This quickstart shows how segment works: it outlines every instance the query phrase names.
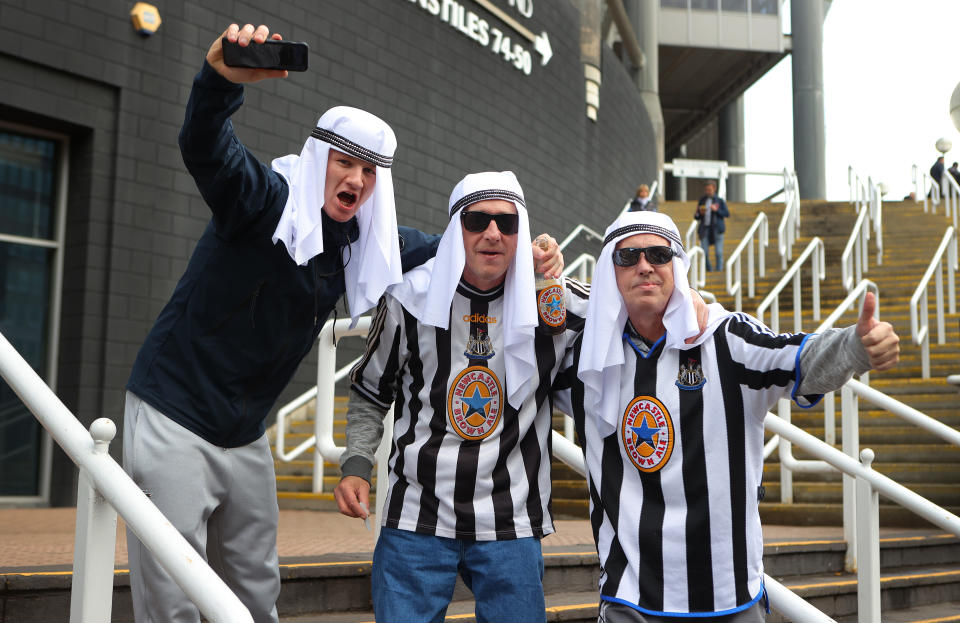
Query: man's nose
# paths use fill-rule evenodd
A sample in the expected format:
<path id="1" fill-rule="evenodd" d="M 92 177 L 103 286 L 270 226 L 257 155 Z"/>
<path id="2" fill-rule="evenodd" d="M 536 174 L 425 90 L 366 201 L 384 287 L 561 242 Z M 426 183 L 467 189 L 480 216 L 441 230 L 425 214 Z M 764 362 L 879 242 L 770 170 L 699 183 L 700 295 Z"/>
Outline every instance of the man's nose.
<path id="1" fill-rule="evenodd" d="M 362 167 L 358 166 L 351 166 L 348 170 L 344 179 L 344 181 L 354 186 L 358 187 L 362 186 Z"/>
<path id="2" fill-rule="evenodd" d="M 501 233 L 497 225 L 495 220 L 491 220 L 488 226 L 484 232 L 484 237 L 493 240 L 499 240 L 501 236 Z"/>
<path id="3" fill-rule="evenodd" d="M 638 272 L 644 274 L 649 273 L 654 271 L 653 265 L 648 262 L 646 256 L 646 252 L 642 252 L 640 256 L 636 265 Z"/>

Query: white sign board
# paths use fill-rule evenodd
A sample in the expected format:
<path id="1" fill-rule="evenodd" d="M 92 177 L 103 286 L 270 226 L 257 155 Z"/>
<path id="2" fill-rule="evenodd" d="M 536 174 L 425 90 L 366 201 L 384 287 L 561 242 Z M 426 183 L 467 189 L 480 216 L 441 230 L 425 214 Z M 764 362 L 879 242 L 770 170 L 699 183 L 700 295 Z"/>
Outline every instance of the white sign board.
<path id="1" fill-rule="evenodd" d="M 454 28 L 459 32 L 496 55 L 526 75 L 530 75 L 533 67 L 533 52 L 540 56 L 540 66 L 545 66 L 553 55 L 547 32 L 536 35 L 504 10 L 496 6 L 492 0 L 472 0 L 486 11 L 478 12 L 468 9 L 464 2 L 456 0 L 407 0 Z M 509 7 L 526 19 L 533 16 L 533 0 L 509 0 Z M 497 18 L 491 24 L 487 14 Z"/>

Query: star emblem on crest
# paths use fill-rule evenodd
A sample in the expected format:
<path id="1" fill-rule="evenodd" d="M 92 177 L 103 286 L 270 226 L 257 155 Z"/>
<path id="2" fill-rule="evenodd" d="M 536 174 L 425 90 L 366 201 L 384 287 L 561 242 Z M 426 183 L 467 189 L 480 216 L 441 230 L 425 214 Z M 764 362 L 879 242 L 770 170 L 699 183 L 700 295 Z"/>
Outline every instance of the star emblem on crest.
<path id="1" fill-rule="evenodd" d="M 493 397 L 484 397 L 480 395 L 478 387 L 474 387 L 473 394 L 469 397 L 465 395 L 462 398 L 462 402 L 468 406 L 468 409 L 464 417 L 468 417 L 473 414 L 476 413 L 483 417 L 487 416 L 486 409 L 487 405 L 493 400 Z"/>

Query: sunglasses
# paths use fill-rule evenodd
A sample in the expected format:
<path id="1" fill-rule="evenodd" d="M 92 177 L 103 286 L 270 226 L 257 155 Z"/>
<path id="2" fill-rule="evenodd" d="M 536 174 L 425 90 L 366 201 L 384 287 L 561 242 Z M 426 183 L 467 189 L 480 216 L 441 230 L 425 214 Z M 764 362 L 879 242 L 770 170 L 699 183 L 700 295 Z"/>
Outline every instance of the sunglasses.
<path id="1" fill-rule="evenodd" d="M 672 248 L 668 246 L 657 245 L 641 248 L 627 247 L 614 250 L 613 255 L 613 261 L 615 265 L 623 267 L 633 266 L 637 264 L 641 254 L 644 254 L 648 263 L 655 266 L 659 265 L 663 265 L 671 261 L 675 254 Z"/>
<path id="2" fill-rule="evenodd" d="M 506 235 L 513 235 L 518 233 L 519 227 L 519 214 L 492 214 L 481 211 L 463 211 L 461 214 L 461 220 L 464 227 L 467 231 L 475 233 L 482 233 L 487 229 L 491 221 L 495 221 L 500 233 Z"/>

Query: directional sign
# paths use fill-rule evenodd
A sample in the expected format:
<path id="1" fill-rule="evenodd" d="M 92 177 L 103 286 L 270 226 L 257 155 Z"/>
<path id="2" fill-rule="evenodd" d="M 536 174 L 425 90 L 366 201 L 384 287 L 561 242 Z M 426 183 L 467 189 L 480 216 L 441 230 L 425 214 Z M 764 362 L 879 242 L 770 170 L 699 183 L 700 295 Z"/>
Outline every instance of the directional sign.
<path id="1" fill-rule="evenodd" d="M 542 59 L 541 65 L 544 66 L 548 63 L 552 56 L 552 50 L 548 35 L 544 30 L 540 35 L 536 35 L 502 10 L 491 2 L 491 0 L 473 0 L 478 4 L 486 9 L 534 45 L 534 49 L 540 54 Z"/>

